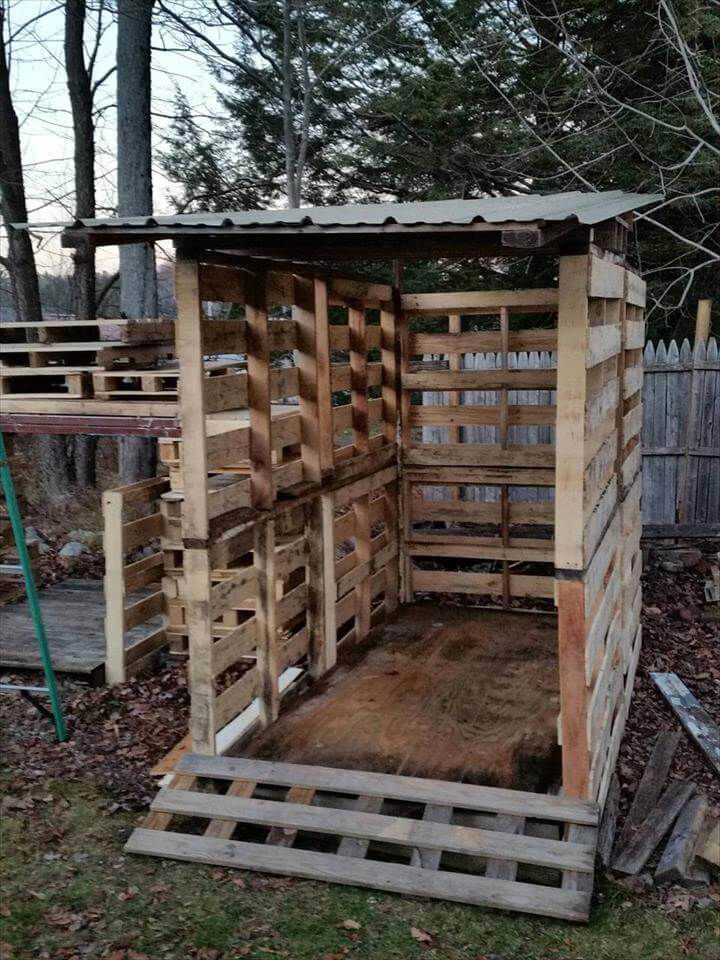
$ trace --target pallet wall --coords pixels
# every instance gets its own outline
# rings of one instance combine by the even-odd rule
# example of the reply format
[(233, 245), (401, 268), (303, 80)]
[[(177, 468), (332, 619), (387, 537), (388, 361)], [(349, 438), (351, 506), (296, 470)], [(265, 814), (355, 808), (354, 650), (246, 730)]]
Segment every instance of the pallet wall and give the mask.
[[(521, 351), (545, 351), (549, 357), (558, 345), (553, 316), (557, 313), (558, 290), (550, 289), (439, 294), (408, 294), (403, 296), (402, 379), (403, 470), (405, 598), (437, 592), (477, 595), (508, 608), (518, 601), (554, 598), (553, 504), (547, 497), (554, 485), (555, 455), (552, 432), (556, 417), (555, 398), (556, 372), (551, 364), (540, 370), (516, 362)], [(475, 361), (492, 351), (493, 365), (479, 366)], [(530, 427), (547, 428), (548, 437), (530, 436)], [(430, 320), (434, 331), (426, 332)]]
[[(178, 352), (183, 372), (183, 440), (161, 443), (161, 457), (169, 467), (171, 488), (163, 504), (169, 576), (166, 587), (170, 635), (188, 644), (191, 694), (191, 731), (195, 749), (215, 753), (218, 736), (257, 699), (261, 723), (270, 723), (278, 714), (284, 670), (302, 662), (317, 677), (336, 663), (338, 642), (362, 639), (397, 604), (398, 572), (395, 365), (395, 321), (391, 288), (340, 279), (198, 261), (180, 256), (177, 265)], [(203, 366), (212, 354), (246, 355), (248, 367), (208, 378)], [(202, 305), (208, 300), (234, 303), (239, 317), (223, 321), (207, 319)]]
[(561, 735), (563, 746), (563, 784), (569, 794), (604, 801), (627, 717), (641, 642), (640, 619), (641, 450), (640, 446), (644, 283), (618, 263), (592, 255), (561, 258), (559, 327), (556, 528), (561, 699)]

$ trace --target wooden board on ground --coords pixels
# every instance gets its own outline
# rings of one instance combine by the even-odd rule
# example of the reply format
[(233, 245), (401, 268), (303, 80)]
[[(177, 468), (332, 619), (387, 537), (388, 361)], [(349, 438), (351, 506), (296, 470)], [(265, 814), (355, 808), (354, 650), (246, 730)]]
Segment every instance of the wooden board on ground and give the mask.
[(720, 775), (720, 729), (704, 708), (677, 676), (673, 673), (651, 673), (652, 678), (683, 726), (704, 754), (718, 775)]
[[(55, 671), (86, 677), (94, 682), (102, 682), (106, 655), (105, 626), (105, 601), (102, 581), (70, 579), (40, 590), (40, 602), (51, 655)], [(0, 667), (7, 669), (41, 669), (40, 655), (30, 616), (27, 600), (0, 607), (2, 626), (0, 633)], [(143, 639), (160, 625), (160, 617), (127, 631), (125, 640), (127, 647)]]
[[(180, 760), (173, 785), (161, 790), (152, 805), (156, 829), (136, 828), (125, 849), (129, 852), (327, 881), (578, 921), (587, 921), (591, 898), (598, 806), (560, 797), (440, 781), (347, 770), (189, 754)], [(525, 818), (562, 824), (561, 840), (525, 835)], [(556, 885), (511, 879), (519, 866), (540, 866), (549, 869)], [(179, 831), (191, 821), (228, 825), (219, 840), (205, 829), (203, 837)], [(455, 810), (478, 809), (488, 814), (480, 827), (452, 823)], [(379, 813), (380, 805), (367, 803), (367, 797), (393, 800), (402, 813), (391, 816)], [(444, 869), (443, 855), (461, 854), (465, 868)], [(390, 843), (397, 863), (377, 858)], [(215, 789), (228, 781), (231, 785), (220, 795)], [(414, 812), (420, 806), (426, 808), (419, 820)], [(357, 797), (348, 810), (347, 794)], [(508, 871), (498, 870), (498, 863), (508, 864)], [(290, 787), (289, 792), (273, 790), (277, 786)]]

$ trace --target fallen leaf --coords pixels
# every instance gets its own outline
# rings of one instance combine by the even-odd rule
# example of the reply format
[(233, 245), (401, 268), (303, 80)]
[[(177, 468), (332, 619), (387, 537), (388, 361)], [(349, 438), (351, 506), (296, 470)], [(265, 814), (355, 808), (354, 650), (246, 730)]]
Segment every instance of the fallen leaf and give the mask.
[(344, 929), (349, 930), (361, 930), (361, 924), (353, 919), (347, 919), (342, 921), (338, 926)]
[(413, 939), (420, 943), (431, 943), (433, 939), (432, 935), (426, 931), (416, 927), (411, 927), (410, 933)]

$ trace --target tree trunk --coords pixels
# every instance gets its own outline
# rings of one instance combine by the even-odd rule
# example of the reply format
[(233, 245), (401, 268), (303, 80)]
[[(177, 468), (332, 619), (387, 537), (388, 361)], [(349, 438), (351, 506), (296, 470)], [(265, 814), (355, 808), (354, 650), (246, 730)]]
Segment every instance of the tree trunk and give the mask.
[[(90, 218), (96, 215), (95, 182), (95, 155), (93, 111), (93, 94), (90, 74), (86, 65), (83, 42), (86, 17), (86, 0), (66, 0), (64, 51), (67, 83), (72, 113), (74, 148), (75, 211), (77, 218)], [(77, 247), (73, 255), (74, 270), (73, 283), (73, 312), (77, 320), (83, 321), (94, 320), (96, 313), (96, 274), (94, 249), (88, 245)], [(94, 486), (96, 481), (95, 461), (98, 439), (91, 436), (77, 436), (73, 445), (76, 480), (82, 486)]]
[[(0, 131), (0, 209), (8, 234), (8, 256), (13, 298), (18, 320), (25, 322), (42, 322), (42, 312), (37, 271), (31, 239), (26, 231), (14, 231), (9, 225), (14, 222), (28, 222), (18, 120), (12, 100), (5, 32), (5, 6), (0, 2)], [(72, 482), (72, 474), (65, 452), (65, 439), (60, 436), (48, 436), (38, 441), (39, 470), (42, 480), (48, 482), (47, 493), (55, 496), (69, 493)]]
[[(118, 202), (118, 216), (152, 215), (151, 124), (151, 40), (153, 0), (118, 0), (117, 64)], [(158, 310), (157, 285), (155, 269), (154, 248), (150, 243), (120, 246), (120, 314), (128, 318), (156, 317)], [(121, 482), (126, 483), (156, 475), (156, 440), (150, 438), (126, 437), (119, 441), (119, 469)]]

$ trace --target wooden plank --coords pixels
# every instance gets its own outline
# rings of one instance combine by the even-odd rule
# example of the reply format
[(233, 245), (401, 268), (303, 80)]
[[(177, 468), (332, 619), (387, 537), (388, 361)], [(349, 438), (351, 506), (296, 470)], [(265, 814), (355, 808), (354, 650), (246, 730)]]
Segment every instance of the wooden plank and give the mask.
[(452, 311), (470, 315), (476, 312), (497, 314), (502, 306), (514, 312), (554, 312), (558, 304), (558, 290), (554, 288), (539, 288), (526, 290), (507, 290), (448, 293), (403, 294), (401, 300), (403, 310), (411, 314), (420, 314), (445, 315)]
[[(230, 821), (217, 819), (219, 820), (211, 820), (205, 830), (204, 835), (212, 838), (229, 840), (232, 837), (236, 824)], [(226, 796), (237, 797), (251, 797), (255, 789), (256, 784), (246, 781), (235, 781), (230, 783), (226, 792)]]
[(623, 297), (625, 292), (625, 269), (621, 266), (592, 255), (589, 259), (590, 268), (588, 278), (587, 295), (594, 298), (618, 299)]
[(417, 444), (403, 452), (403, 463), (410, 467), (415, 466), (454, 466), (458, 465), (542, 468), (552, 467), (555, 463), (555, 447), (548, 445), (509, 445), (505, 450), (498, 444), (469, 443), (449, 444)]
[[(261, 686), (259, 701), (260, 720), (263, 726), (267, 726), (277, 718), (279, 711), (279, 662), (277, 608), (275, 597), (276, 576), (275, 569), (275, 520), (270, 519), (254, 524), (254, 561), (257, 574), (256, 618), (258, 639), (257, 663)], [(252, 779), (247, 777), (240, 779)]]
[[(504, 588), (503, 574), (488, 574), (462, 571), (414, 570), (412, 574), (412, 583), (414, 592), (431, 593), (442, 593), (483, 594), (502, 595)], [(553, 576), (516, 575), (509, 576), (509, 587), (511, 596), (536, 597), (552, 598), (555, 594)]]
[[(269, 832), (265, 842), (271, 845), (286, 847), (292, 847), (297, 836), (298, 830), (292, 827), (273, 826)], [(316, 792), (313, 788), (292, 787), (287, 795), (286, 801), (290, 804), (311, 804)]]
[(556, 568), (563, 570), (584, 570), (583, 517), (585, 462), (585, 437), (584, 428), (587, 387), (586, 360), (589, 325), (587, 291), (590, 258), (583, 256), (560, 257), (557, 393), (555, 529), (556, 551)]
[(193, 456), (184, 458), (182, 472), (184, 494), (182, 530), (186, 548), (183, 555), (185, 590), (185, 613), (189, 645), (190, 729), (194, 749), (215, 753), (214, 680), (212, 668), (212, 638), (209, 602), (211, 587), (211, 569), (207, 546), (209, 535), (206, 432), (203, 388), (205, 380), (202, 335), (202, 315), (198, 263), (178, 250), (175, 274), (177, 310), (176, 331), (176, 346), (184, 386), (180, 400), (184, 441), (193, 449)]
[[(410, 862), (411, 867), (420, 867), (427, 870), (435, 870), (439, 868), (443, 850), (438, 848), (415, 847), (412, 852)], [(450, 824), (453, 816), (453, 811), (451, 807), (434, 804), (426, 804), (423, 816), (423, 822)]]
[(500, 813), (596, 826), (598, 822), (598, 805), (589, 802), (527, 792), (428, 779), (241, 758), (217, 757), (190, 754), (181, 758), (176, 772), (221, 779), (251, 779), (271, 785), (315, 787), (319, 790), (370, 796), (377, 796), (420, 803), (435, 803), (474, 810)]
[[(570, 797), (579, 798), (587, 797), (590, 792), (590, 755), (587, 734), (587, 721), (589, 702), (588, 690), (586, 685), (585, 640), (586, 633), (584, 587), (582, 581), (558, 579), (556, 583), (556, 601), (558, 609), (558, 649), (560, 692), (562, 759), (562, 783), (564, 792)], [(557, 525), (554, 536), (558, 536)]]
[[(518, 867), (518, 862), (511, 859), (503, 859), (489, 858), (486, 865), (485, 876), (489, 878), (511, 881), (516, 879)], [(492, 825), (492, 829), (497, 830), (501, 836), (512, 835), (522, 835), (525, 828), (525, 818), (515, 816), (497, 815)]]
[(637, 831), (644, 823), (657, 803), (663, 788), (681, 736), (680, 731), (672, 731), (668, 728), (659, 733), (637, 789), (632, 803), (614, 849), (614, 855), (618, 857), (628, 845)]
[(272, 432), (269, 335), (264, 274), (248, 274), (246, 281), (246, 310), (248, 369), (248, 403), (250, 415), (251, 500), (254, 507), (269, 510), (274, 500), (274, 492), (272, 470)]
[[(475, 331), (461, 332), (451, 330), (447, 333), (412, 333), (409, 339), (409, 356), (428, 354), (452, 354), (498, 352), (501, 346), (500, 331)], [(508, 348), (512, 351), (554, 351), (557, 346), (557, 332), (553, 329), (524, 329), (509, 332)], [(457, 314), (451, 314), (450, 319), (461, 319)]]
[[(341, 856), (353, 857), (361, 859), (366, 856), (370, 843), (369, 839), (350, 837), (343, 837), (338, 847), (337, 854)], [(359, 796), (353, 805), (353, 809), (362, 813), (380, 813), (384, 802), (382, 797), (370, 796)]]
[(685, 781), (674, 781), (668, 788), (627, 845), (613, 860), (612, 866), (615, 871), (630, 874), (637, 874), (642, 869), (685, 805), (695, 792), (695, 784)]
[[(414, 404), (410, 406), (409, 416), (413, 426), (439, 425), (459, 426), (464, 425), (471, 426), (494, 425), (499, 424), (500, 414), (500, 406), (492, 404), (475, 406), (469, 404), (432, 407)], [(522, 404), (524, 405), (509, 405), (507, 412), (509, 425), (555, 425), (556, 406), (546, 405)]]
[(620, 797), (620, 783), (617, 775), (613, 774), (605, 802), (603, 814), (598, 834), (596, 855), (601, 865), (605, 868), (609, 866), (614, 844)]
[(589, 896), (582, 892), (560, 891), (531, 884), (487, 879), (362, 860), (329, 854), (202, 837), (194, 837), (172, 832), (137, 828), (125, 847), (126, 852), (219, 865), (366, 887), (412, 895), (432, 897), (481, 906), (511, 909), (564, 919), (586, 920), (589, 912)]
[(720, 729), (704, 708), (677, 676), (673, 673), (662, 673), (652, 672), (651, 677), (687, 732), (706, 757), (716, 774), (720, 774)]
[(334, 434), (332, 416), (331, 358), (329, 337), (328, 302), (327, 286), (325, 281), (316, 279), (314, 283), (315, 337), (315, 357), (317, 381), (318, 429), (321, 474), (324, 478), (332, 472), (334, 461)]
[(708, 808), (708, 802), (704, 795), (698, 794), (689, 800), (679, 815), (666, 846), (662, 854), (654, 875), (655, 883), (680, 883), (687, 879), (695, 856), (696, 845), (702, 833)]
[(126, 676), (125, 649), (125, 619), (124, 615), (125, 599), (125, 580), (124, 573), (126, 548), (124, 543), (123, 506), (122, 494), (112, 490), (103, 492), (102, 499), (104, 528), (103, 545), (105, 560), (104, 588), (105, 610), (105, 635), (106, 643), (105, 676), (108, 686), (125, 682)]
[(512, 390), (535, 389), (556, 389), (556, 371), (552, 369), (517, 369), (508, 371), (490, 370), (464, 370), (459, 372), (436, 370), (403, 373), (401, 378), (402, 390), (426, 390), (435, 391), (458, 390), (499, 390), (505, 388)]
[[(394, 843), (405, 846), (520, 862), (559, 869), (570, 869), (591, 874), (594, 869), (594, 845), (567, 842), (454, 825), (436, 817), (440, 816), (435, 809), (433, 817), (419, 820), (324, 807), (320, 808), (290, 801), (284, 802), (242, 798), (191, 791), (161, 789), (151, 807), (165, 813), (226, 819), (292, 830), (301, 830)], [(294, 796), (311, 788), (293, 787)], [(446, 817), (452, 808), (445, 807), (441, 816)]]

